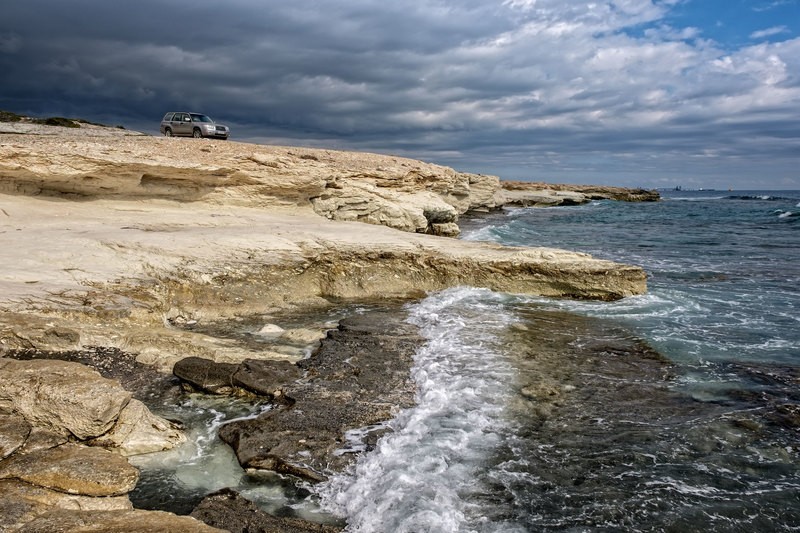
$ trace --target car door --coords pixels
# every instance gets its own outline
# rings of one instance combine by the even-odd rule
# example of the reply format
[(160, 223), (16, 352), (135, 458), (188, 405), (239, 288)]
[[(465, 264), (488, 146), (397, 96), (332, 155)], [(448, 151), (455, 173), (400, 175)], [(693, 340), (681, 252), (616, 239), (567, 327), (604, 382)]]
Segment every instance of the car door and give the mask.
[(178, 135), (192, 135), (192, 124), (190, 119), (188, 113), (175, 113), (172, 120), (173, 134)]

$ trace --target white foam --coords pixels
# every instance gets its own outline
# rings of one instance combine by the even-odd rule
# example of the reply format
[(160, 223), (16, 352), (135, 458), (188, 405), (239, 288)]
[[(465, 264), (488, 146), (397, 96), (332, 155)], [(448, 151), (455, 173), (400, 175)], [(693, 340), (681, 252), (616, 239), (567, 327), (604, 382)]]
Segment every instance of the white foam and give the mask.
[(460, 235), (461, 240), (472, 241), (480, 241), (497, 242), (500, 238), (495, 234), (493, 226), (484, 226), (474, 230), (464, 232)]
[(417, 406), (400, 413), (389, 425), (395, 431), (382, 438), (374, 452), (362, 455), (350, 473), (338, 476), (318, 487), (323, 507), (348, 520), (348, 531), (365, 533), (377, 531), (408, 532), (444, 532), (471, 531), (480, 520), (480, 513), (471, 513), (470, 490), (479, 490), (474, 486), (475, 472), (500, 441), (498, 431), (504, 426), (503, 411), (513, 379), (513, 369), (504, 361), (496, 334), (511, 322), (511, 317), (501, 306), (502, 296), (483, 290), (461, 288), (448, 290), (428, 298), (410, 309), (411, 321), (420, 327), (428, 342), (417, 353), (412, 373), (418, 387)]

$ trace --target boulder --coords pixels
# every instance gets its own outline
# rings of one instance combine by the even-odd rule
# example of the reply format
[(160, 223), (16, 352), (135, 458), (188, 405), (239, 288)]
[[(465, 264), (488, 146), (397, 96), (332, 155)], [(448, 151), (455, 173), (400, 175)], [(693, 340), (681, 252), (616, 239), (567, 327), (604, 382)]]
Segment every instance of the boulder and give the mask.
[(186, 441), (186, 437), (175, 424), (155, 415), (139, 400), (131, 399), (127, 406), (123, 409), (115, 426), (107, 433), (91, 441), (90, 444), (106, 447), (116, 448), (122, 455), (127, 456), (149, 453), (171, 449)]
[(231, 489), (223, 489), (204, 498), (192, 512), (190, 516), (198, 519), (209, 525), (234, 533), (248, 533), (252, 532), (267, 533), (333, 533), (341, 531), (339, 527), (321, 524), (295, 518), (284, 518), (271, 515), (262, 510), (255, 504)]
[(240, 364), (218, 363), (211, 360), (198, 357), (188, 357), (176, 363), (173, 370), (174, 374), (192, 389), (220, 395), (240, 395), (255, 394), (280, 403), (292, 402), (284, 393), (284, 388), (301, 377), (303, 372), (295, 364), (285, 360), (263, 360), (247, 359)]
[(117, 381), (104, 378), (96, 371), (77, 363), (54, 360), (35, 360), (23, 361), (0, 359), (0, 405), (8, 404), (12, 410), (21, 415), (33, 426), (50, 429), (64, 435), (72, 435), (82, 440), (102, 435), (113, 426), (122, 410), (131, 399), (131, 394), (123, 389)]
[(231, 363), (217, 363), (209, 359), (198, 357), (190, 357), (179, 360), (173, 367), (173, 374), (194, 389), (214, 394), (232, 394), (234, 390), (233, 376), (238, 369), (238, 365)]
[(139, 477), (139, 471), (118, 454), (103, 450), (69, 443), (51, 449), (34, 451), (30, 453), (13, 455), (0, 464), (0, 479), (17, 479), (27, 483), (62, 492), (90, 496), (118, 496), (130, 492), (135, 486)]

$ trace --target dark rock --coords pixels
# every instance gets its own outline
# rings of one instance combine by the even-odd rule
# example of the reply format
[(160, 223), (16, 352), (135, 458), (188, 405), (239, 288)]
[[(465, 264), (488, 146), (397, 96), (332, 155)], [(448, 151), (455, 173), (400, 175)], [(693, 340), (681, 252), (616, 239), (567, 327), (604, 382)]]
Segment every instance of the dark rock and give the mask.
[(174, 365), (173, 374), (193, 389), (214, 394), (232, 394), (234, 390), (233, 376), (239, 368), (237, 364), (225, 363), (217, 363), (211, 360), (198, 357), (189, 357), (179, 361)]
[(378, 424), (390, 419), (398, 408), (413, 406), (415, 390), (409, 371), (417, 348), (422, 342), (414, 327), (404, 322), (400, 313), (396, 312), (375, 312), (346, 319), (322, 341), (320, 348), (308, 359), (299, 362), (298, 366), (306, 370), (306, 376), (287, 388), (284, 393), (295, 400), (294, 405), (269, 411), (254, 419), (233, 422), (220, 428), (220, 437), (233, 447), (239, 461), (246, 468), (266, 469), (295, 475), (315, 481), (323, 480), (328, 473), (340, 471), (350, 463), (354, 453), (373, 446), (379, 432), (365, 432), (368, 442), (352, 443), (345, 436), (346, 431)]
[(253, 503), (231, 489), (223, 489), (204, 498), (198, 506), (192, 511), (191, 516), (213, 527), (226, 530), (232, 533), (331, 533), (342, 531), (339, 527), (315, 523), (295, 518), (282, 518), (271, 515), (261, 510)]
[(273, 400), (280, 403), (289, 403), (293, 400), (288, 399), (284, 393), (286, 385), (299, 379), (302, 375), (302, 371), (294, 364), (287, 361), (273, 360), (257, 360), (249, 359), (240, 364), (232, 377), (233, 384), (257, 394), (268, 397)]

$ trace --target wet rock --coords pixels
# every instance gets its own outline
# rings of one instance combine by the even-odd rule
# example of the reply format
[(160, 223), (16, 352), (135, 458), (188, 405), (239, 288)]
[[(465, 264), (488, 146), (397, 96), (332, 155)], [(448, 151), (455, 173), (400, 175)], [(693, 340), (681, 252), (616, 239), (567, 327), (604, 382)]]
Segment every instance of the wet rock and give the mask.
[(151, 413), (143, 403), (133, 398), (122, 411), (116, 424), (109, 432), (98, 438), (91, 441), (91, 445), (116, 448), (124, 456), (143, 454), (171, 449), (186, 441), (186, 437), (175, 424), (170, 422)]
[(198, 390), (209, 393), (223, 395), (242, 395), (255, 394), (280, 403), (293, 401), (284, 394), (284, 389), (302, 376), (302, 371), (293, 363), (283, 360), (263, 360), (247, 359), (240, 364), (218, 363), (211, 360), (197, 357), (190, 357), (176, 363), (173, 372), (189, 390)]
[(21, 416), (0, 414), (0, 460), (4, 459), (13, 453), (24, 444), (31, 432), (31, 426)]
[(127, 496), (105, 497), (94, 497), (68, 494), (33, 485), (15, 480), (1, 480), (0, 485), (0, 531), (11, 530), (11, 526), (16, 526), (30, 521), (37, 516), (56, 509), (80, 511), (93, 510), (116, 511), (131, 510), (132, 506)]
[(59, 510), (49, 512), (32, 520), (16, 530), (23, 533), (112, 533), (222, 533), (222, 530), (209, 526), (200, 521), (188, 516), (180, 516), (170, 513), (159, 511), (132, 510), (126, 511), (81, 511), (79, 512)]
[(295, 364), (281, 360), (259, 360), (249, 359), (239, 365), (232, 378), (233, 383), (256, 394), (261, 395), (280, 402), (287, 401), (284, 391), (287, 385), (302, 377), (302, 372)]
[(173, 374), (194, 389), (215, 394), (232, 394), (234, 390), (233, 376), (238, 369), (238, 365), (230, 363), (217, 363), (211, 360), (198, 357), (188, 357), (177, 362), (173, 369)]
[(31, 425), (49, 429), (65, 435), (71, 434), (80, 439), (92, 438), (103, 434), (113, 426), (121, 411), (130, 400), (131, 394), (123, 389), (118, 382), (101, 377), (99, 373), (80, 364), (54, 360), (37, 360), (23, 361), (0, 359), (0, 405), (7, 404), (16, 412), (22, 415)]
[(338, 527), (320, 524), (294, 518), (282, 518), (271, 515), (263, 511), (256, 505), (233, 490), (224, 489), (206, 497), (192, 512), (191, 516), (200, 520), (209, 525), (234, 533), (247, 533), (251, 532), (270, 533), (334, 533), (342, 530)]
[(221, 428), (220, 437), (233, 447), (239, 461), (246, 468), (266, 469), (319, 481), (331, 472), (341, 471), (352, 459), (355, 452), (365, 449), (365, 443), (349, 443), (345, 432), (389, 420), (398, 409), (413, 406), (415, 389), (409, 375), (415, 351), (422, 342), (414, 327), (404, 322), (400, 312), (373, 312), (343, 320), (338, 329), (330, 331), (315, 354), (297, 364), (306, 371), (306, 376), (288, 388), (285, 393), (296, 401), (293, 405), (268, 411), (257, 418), (230, 423)]
[(135, 486), (139, 476), (138, 470), (129, 464), (127, 460), (118, 454), (103, 450), (69, 443), (52, 449), (40, 450), (25, 454), (17, 454), (0, 463), (0, 479), (16, 479), (35, 485), (67, 493), (91, 496), (118, 496), (130, 492)]
[(774, 423), (782, 427), (793, 429), (800, 427), (800, 405), (794, 404), (781, 404), (776, 406), (775, 407), (775, 411), (768, 416), (768, 419)]

